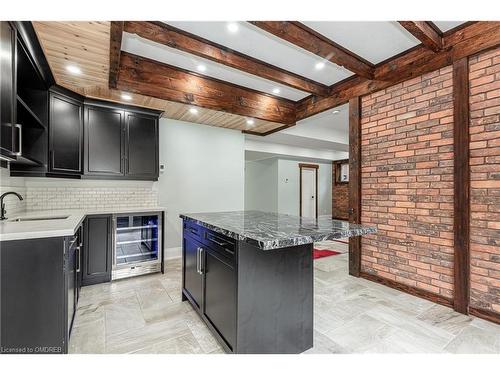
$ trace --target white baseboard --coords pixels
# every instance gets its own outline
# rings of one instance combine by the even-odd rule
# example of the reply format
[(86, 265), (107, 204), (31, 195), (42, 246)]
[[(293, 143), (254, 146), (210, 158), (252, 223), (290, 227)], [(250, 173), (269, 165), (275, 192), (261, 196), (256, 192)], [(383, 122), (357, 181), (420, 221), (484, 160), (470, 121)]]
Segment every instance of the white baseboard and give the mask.
[(164, 258), (167, 259), (173, 259), (178, 258), (182, 256), (182, 247), (172, 247), (170, 248), (165, 248), (164, 251)]

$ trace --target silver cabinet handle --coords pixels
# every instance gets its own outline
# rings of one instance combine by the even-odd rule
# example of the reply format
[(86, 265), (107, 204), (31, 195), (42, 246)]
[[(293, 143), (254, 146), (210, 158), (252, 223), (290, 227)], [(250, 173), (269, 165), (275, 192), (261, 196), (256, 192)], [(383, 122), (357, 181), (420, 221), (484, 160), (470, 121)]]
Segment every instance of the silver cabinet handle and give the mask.
[(197, 252), (196, 269), (198, 274), (200, 274), (200, 247), (197, 247)]
[(18, 146), (19, 144), (18, 152), (15, 153), (15, 155), (20, 156), (22, 155), (22, 125), (20, 124), (14, 124), (15, 128), (19, 129), (19, 135)]
[(80, 254), (81, 247), (79, 245), (77, 248), (76, 246), (77, 266), (76, 272), (79, 273), (81, 269), (81, 265)]
[(200, 248), (200, 275), (203, 275), (204, 271), (203, 264), (203, 253), (204, 249), (202, 248)]

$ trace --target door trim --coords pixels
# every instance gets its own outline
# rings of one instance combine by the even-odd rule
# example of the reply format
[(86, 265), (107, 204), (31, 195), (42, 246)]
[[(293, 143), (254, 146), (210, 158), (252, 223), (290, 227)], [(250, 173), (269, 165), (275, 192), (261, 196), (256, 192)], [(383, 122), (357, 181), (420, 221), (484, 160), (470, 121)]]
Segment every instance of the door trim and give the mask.
[(315, 164), (301, 163), (298, 164), (299, 168), (299, 216), (303, 217), (302, 216), (302, 169), (305, 168), (314, 169), (315, 171), (315, 204), (315, 208), (316, 218), (318, 218), (318, 203), (319, 199), (318, 194), (318, 171), (319, 165)]

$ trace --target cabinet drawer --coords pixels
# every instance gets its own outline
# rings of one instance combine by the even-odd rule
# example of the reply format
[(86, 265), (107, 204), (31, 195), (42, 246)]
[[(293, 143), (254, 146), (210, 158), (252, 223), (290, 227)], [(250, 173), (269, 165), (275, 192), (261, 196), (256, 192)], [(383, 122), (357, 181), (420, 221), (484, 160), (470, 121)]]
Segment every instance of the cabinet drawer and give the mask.
[(233, 259), (235, 254), (236, 248), (236, 240), (233, 239), (219, 233), (210, 230), (206, 230), (203, 235), (203, 242), (217, 252), (228, 258)]
[(183, 225), (184, 235), (187, 235), (201, 242), (203, 237), (203, 233), (204, 231), (202, 227), (194, 223), (185, 221), (184, 220)]

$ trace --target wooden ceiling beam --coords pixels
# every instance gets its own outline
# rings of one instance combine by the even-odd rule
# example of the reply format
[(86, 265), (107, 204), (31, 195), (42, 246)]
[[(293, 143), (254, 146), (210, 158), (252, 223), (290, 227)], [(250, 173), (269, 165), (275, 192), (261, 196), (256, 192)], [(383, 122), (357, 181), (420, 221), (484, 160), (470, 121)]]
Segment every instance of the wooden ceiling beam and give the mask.
[(122, 37), (124, 25), (124, 21), (111, 21), (110, 32), (109, 71), (109, 88), (116, 88), (120, 61)]
[(374, 69), (373, 65), (363, 60), (354, 54), (299, 22), (285, 21), (250, 21), (250, 23), (284, 40), (347, 69), (365, 78), (372, 78), (374, 73)]
[(121, 51), (119, 77), (117, 84), (117, 89), (130, 92), (162, 99), (240, 115), (283, 124), (295, 124), (295, 102), (215, 79), (207, 77), (149, 59)]
[(376, 67), (374, 79), (370, 80), (357, 76), (333, 86), (329, 97), (322, 98), (311, 96), (306, 98), (297, 103), (296, 117), (297, 121), (346, 103), (353, 97), (366, 95), (420, 75), (448, 66), (459, 59), (479, 53), (486, 50), (500, 46), (500, 22), (493, 21), (489, 22), (476, 22), (453, 33), (443, 37), (443, 50), (437, 54), (422, 46)]
[(183, 51), (242, 71), (257, 76), (303, 91), (317, 95), (324, 96), (328, 95), (329, 87), (322, 84), (256, 59), (184, 31), (160, 22), (126, 21), (124, 27), (124, 31), (172, 48), (178, 49)]
[(441, 35), (428, 23), (425, 21), (398, 21), (400, 25), (413, 35), (415, 37), (422, 42), (423, 45), (435, 52), (439, 52), (443, 47), (443, 43)]

